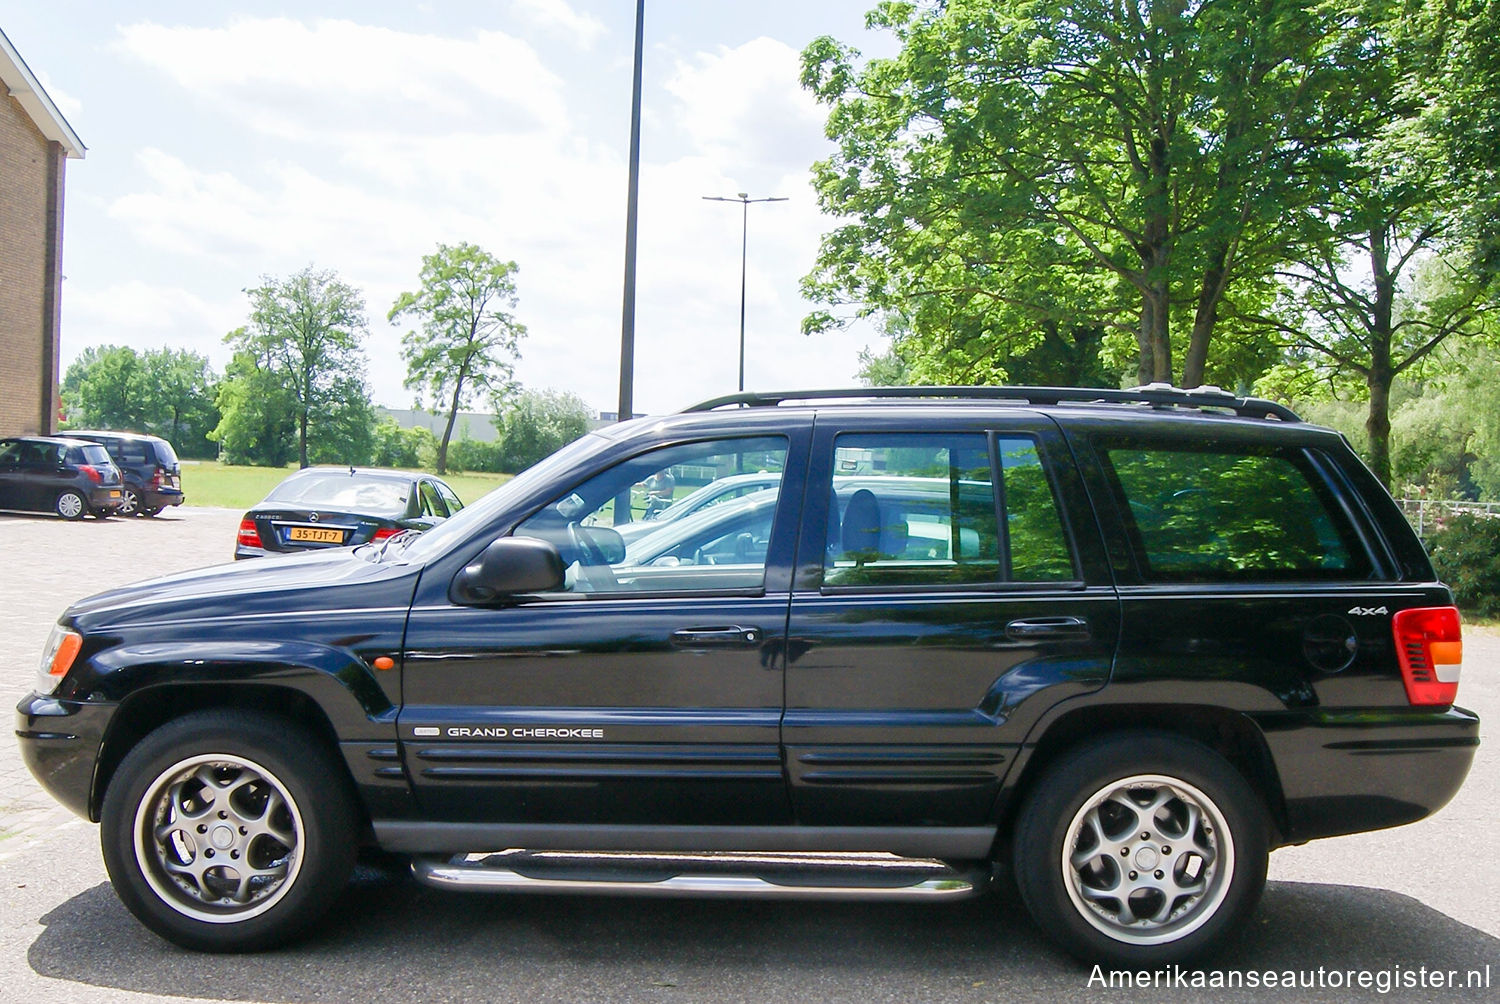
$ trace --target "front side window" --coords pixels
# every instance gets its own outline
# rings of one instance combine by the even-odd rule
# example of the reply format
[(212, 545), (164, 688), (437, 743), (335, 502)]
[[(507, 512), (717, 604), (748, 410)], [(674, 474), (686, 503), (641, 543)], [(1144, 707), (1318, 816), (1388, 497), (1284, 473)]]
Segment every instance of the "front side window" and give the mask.
[(1132, 530), (1138, 564), (1146, 580), (1155, 582), (1258, 581), (1367, 578), (1372, 572), (1371, 564), (1356, 535), (1336, 509), (1329, 489), (1302, 451), (1269, 449), (1206, 449), (1107, 443), (1101, 452)]
[[(570, 594), (692, 591), (762, 588), (788, 443), (782, 437), (758, 437), (683, 444), (654, 450), (620, 463), (563, 493), (518, 526), (514, 534), (546, 540), (556, 546), (566, 566), (565, 592)], [(669, 520), (660, 517), (682, 500), (727, 479), (742, 479), (751, 473), (770, 483), (761, 490)]]

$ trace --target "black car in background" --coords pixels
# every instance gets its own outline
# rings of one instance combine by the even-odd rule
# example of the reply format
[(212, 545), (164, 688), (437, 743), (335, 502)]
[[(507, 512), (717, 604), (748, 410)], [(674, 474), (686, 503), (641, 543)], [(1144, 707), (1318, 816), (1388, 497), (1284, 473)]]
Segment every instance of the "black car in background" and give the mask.
[(80, 431), (71, 430), (66, 434), (71, 438), (94, 442), (104, 446), (111, 459), (121, 472), (123, 484), (119, 516), (155, 516), (166, 507), (181, 505), (184, 500), (181, 482), (179, 461), (171, 444), (160, 437), (124, 432), (86, 430)]
[(405, 531), (424, 531), (464, 507), (449, 485), (432, 476), (391, 470), (330, 467), (313, 467), (291, 474), (245, 515), (239, 528), (234, 555), (236, 559), (362, 544), (382, 540)]
[(0, 439), (0, 509), (55, 513), (69, 520), (77, 520), (90, 513), (100, 518), (115, 514), (120, 506), (123, 488), (121, 475), (104, 448), (98, 444), (69, 438), (31, 436)]

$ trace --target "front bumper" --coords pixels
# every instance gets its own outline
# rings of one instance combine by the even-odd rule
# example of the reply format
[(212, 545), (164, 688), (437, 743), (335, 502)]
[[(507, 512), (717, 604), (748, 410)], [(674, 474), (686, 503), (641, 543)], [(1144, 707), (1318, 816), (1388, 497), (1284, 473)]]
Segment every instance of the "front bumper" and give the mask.
[(94, 820), (91, 797), (104, 735), (117, 705), (113, 703), (64, 701), (31, 693), (17, 705), (16, 733), (22, 758), (33, 775), (47, 792), (76, 814)]
[(1474, 713), (1457, 707), (1442, 711), (1411, 709), (1353, 709), (1345, 711), (1316, 710), (1252, 716), (1261, 728), (1280, 779), (1285, 807), (1284, 843), (1298, 843), (1319, 838), (1378, 829), (1414, 822), (1439, 810), (1453, 797), (1467, 776), (1479, 744), (1479, 718)]

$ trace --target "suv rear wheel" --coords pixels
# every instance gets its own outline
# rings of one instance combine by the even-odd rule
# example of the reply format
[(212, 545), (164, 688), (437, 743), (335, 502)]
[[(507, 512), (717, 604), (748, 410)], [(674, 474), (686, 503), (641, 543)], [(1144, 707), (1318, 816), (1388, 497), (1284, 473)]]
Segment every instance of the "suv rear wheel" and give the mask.
[(208, 951), (252, 951), (286, 941), (322, 915), (347, 882), (356, 856), (357, 814), (348, 780), (321, 742), (288, 722), (246, 712), (224, 710), (195, 713), (154, 730), (125, 758), (108, 787), (101, 812), (101, 839), (106, 866), (115, 888), (130, 912), (159, 935), (186, 948)]
[(1061, 946), (1089, 962), (1106, 960), (1128, 966), (1150, 967), (1182, 961), (1211, 949), (1231, 933), (1256, 905), (1265, 883), (1268, 849), (1267, 826), (1259, 798), (1229, 762), (1199, 743), (1160, 733), (1129, 733), (1095, 741), (1058, 761), (1038, 780), (1020, 813), (1014, 846), (1015, 875), (1022, 897), (1039, 925)]
[(124, 486), (121, 493), (121, 503), (117, 511), (117, 515), (124, 517), (136, 516), (140, 510), (140, 500), (137, 490), (128, 486)]

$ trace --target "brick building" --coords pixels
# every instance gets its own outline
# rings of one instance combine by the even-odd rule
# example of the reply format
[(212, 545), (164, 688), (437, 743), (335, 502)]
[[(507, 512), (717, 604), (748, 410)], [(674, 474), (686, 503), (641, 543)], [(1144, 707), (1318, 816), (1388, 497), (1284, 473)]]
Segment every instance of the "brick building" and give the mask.
[(83, 158), (85, 148), (3, 32), (0, 32), (0, 434), (53, 432), (57, 425), (63, 208), (66, 158)]

